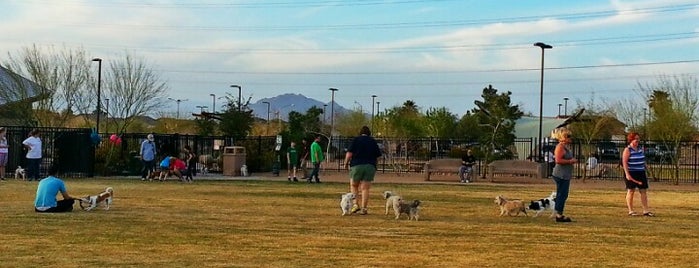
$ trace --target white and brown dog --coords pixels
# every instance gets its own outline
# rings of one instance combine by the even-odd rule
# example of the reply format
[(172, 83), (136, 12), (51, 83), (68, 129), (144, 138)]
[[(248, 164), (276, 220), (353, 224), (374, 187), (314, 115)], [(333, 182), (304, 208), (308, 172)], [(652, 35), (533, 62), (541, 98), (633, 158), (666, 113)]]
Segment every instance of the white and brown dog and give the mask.
[(500, 216), (508, 215), (509, 216), (518, 216), (520, 212), (523, 212), (526, 216), (527, 214), (524, 204), (521, 200), (509, 200), (501, 195), (495, 196), (494, 203), (500, 207)]
[(399, 209), (399, 204), (402, 200), (402, 197), (391, 191), (383, 191), (383, 196), (386, 201), (385, 208), (385, 215), (389, 215), (389, 209), (393, 209), (395, 213), (400, 213)]
[(104, 192), (97, 195), (88, 196), (79, 199), (80, 207), (86, 211), (89, 211), (97, 207), (100, 203), (104, 203), (105, 207), (105, 210), (109, 210), (113, 200), (113, 187), (107, 187)]
[(15, 179), (17, 180), (21, 179), (22, 180), (26, 180), (26, 173), (25, 169), (20, 166), (19, 165), (15, 171)]

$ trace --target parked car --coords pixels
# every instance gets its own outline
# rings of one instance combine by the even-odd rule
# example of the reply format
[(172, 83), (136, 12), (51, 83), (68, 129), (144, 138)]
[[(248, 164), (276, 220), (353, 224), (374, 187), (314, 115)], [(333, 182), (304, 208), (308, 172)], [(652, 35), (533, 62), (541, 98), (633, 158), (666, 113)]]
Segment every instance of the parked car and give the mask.
[(675, 149), (670, 146), (666, 144), (647, 144), (644, 148), (644, 153), (647, 159), (655, 161), (670, 161), (675, 154)]
[(616, 143), (609, 141), (603, 141), (598, 143), (597, 144), (597, 154), (601, 160), (607, 159), (608, 160), (615, 160), (620, 159), (620, 153), (619, 148), (618, 148)]

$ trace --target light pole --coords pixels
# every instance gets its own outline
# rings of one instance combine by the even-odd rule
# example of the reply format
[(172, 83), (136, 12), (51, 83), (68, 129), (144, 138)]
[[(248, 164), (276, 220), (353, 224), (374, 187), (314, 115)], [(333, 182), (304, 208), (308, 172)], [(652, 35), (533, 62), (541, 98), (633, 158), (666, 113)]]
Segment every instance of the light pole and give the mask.
[(261, 103), (267, 104), (267, 122), (269, 125), (270, 117), (270, 102), (266, 101), (265, 101)]
[(560, 103), (558, 103), (558, 116), (560, 119), (561, 115), (561, 108), (562, 104)]
[(568, 97), (564, 97), (564, 104), (565, 102), (564, 109), (564, 117), (567, 117), (567, 103), (569, 99)]
[(231, 85), (230, 87), (234, 88), (238, 88), (238, 110), (241, 111), (242, 109), (242, 103), (241, 94), (242, 89), (240, 85)]
[(380, 103), (378, 100), (376, 103), (377, 108), (376, 106), (376, 114), (379, 115), (380, 115)]
[(374, 111), (375, 105), (375, 97), (376, 99), (377, 95), (372, 95), (372, 109), (371, 120), (372, 132), (374, 129), (374, 119), (375, 109)]
[(106, 120), (105, 128), (105, 132), (108, 133), (109, 133), (108, 129), (109, 123), (109, 103), (110, 99), (109, 98), (105, 98), (105, 122)]
[(212, 113), (215, 114), (216, 112), (215, 108), (216, 106), (215, 107), (216, 99), (216, 95), (212, 93), (213, 94), (209, 94), (212, 98), (213, 103), (212, 104)]
[(331, 92), (331, 123), (330, 134), (331, 138), (334, 130), (334, 96), (336, 91), (338, 91), (338, 89), (336, 88), (329, 88), (329, 89)]
[(196, 106), (196, 108), (200, 108), (200, 115), (202, 114), (204, 109), (209, 107), (207, 106)]
[(323, 104), (323, 124), (327, 123), (326, 122), (326, 112), (327, 104)]
[(168, 98), (168, 100), (175, 101), (177, 104), (177, 112), (176, 114), (178, 120), (180, 117), (180, 103), (184, 101), (188, 101), (188, 99), (178, 99)]
[(354, 101), (354, 102), (359, 108), (360, 113), (364, 114), (363, 113), (363, 107), (358, 101)]
[(542, 152), (542, 135), (543, 113), (543, 99), (544, 77), (544, 50), (553, 48), (552, 46), (541, 42), (538, 42), (533, 45), (541, 48), (541, 63), (540, 98), (540, 106), (539, 117), (538, 140), (538, 150), (537, 154), (539, 157), (538, 161), (540, 162), (543, 160), (541, 152)]
[(97, 112), (96, 119), (96, 132), (99, 133), (100, 118), (101, 110), (101, 71), (102, 59), (100, 58), (93, 58), (92, 61), (94, 61), (98, 62), (98, 68), (97, 99), (97, 103), (96, 108)]

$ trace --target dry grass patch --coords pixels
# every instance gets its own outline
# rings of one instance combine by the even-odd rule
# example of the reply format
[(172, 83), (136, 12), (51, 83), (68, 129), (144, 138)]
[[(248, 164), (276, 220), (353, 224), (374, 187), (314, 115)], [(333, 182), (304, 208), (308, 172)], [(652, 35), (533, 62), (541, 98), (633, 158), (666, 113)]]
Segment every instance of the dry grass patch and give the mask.
[[(651, 192), (651, 202), (659, 217), (626, 217), (623, 190), (573, 186), (567, 209), (574, 223), (556, 223), (547, 217), (498, 217), (499, 211), (492, 199), (499, 194), (528, 201), (548, 196), (553, 186), (545, 184), (510, 185), (502, 184), (439, 185), (435, 184), (376, 184), (373, 188), (369, 215), (340, 216), (339, 198), (348, 187), (346, 183), (307, 184), (272, 181), (198, 181), (192, 185), (175, 182), (149, 183), (133, 180), (67, 180), (69, 191), (75, 195), (94, 194), (111, 185), (115, 190), (113, 210), (77, 211), (65, 214), (36, 214), (32, 207), (36, 183), (11, 181), (0, 184), (0, 229), (3, 235), (0, 258), (3, 267), (75, 266), (194, 267), (454, 267), (509, 267), (526, 266), (549, 267), (671, 267), (694, 266), (699, 256), (697, 216), (699, 193), (680, 189), (659, 189)], [(393, 219), (392, 215), (384, 216), (384, 201), (380, 195), (385, 190), (396, 191), (407, 199), (421, 199), (424, 203), (419, 222)]]

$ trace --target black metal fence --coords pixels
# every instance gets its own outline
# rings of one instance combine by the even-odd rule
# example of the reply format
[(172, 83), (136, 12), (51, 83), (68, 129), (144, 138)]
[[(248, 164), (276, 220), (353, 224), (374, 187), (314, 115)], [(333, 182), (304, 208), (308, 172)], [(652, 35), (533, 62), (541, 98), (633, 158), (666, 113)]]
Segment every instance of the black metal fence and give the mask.
[[(109, 134), (102, 134), (102, 143), (95, 147), (90, 139), (91, 129), (38, 128), (43, 143), (42, 176), (51, 165), (58, 165), (60, 170), (68, 176), (83, 177), (138, 174), (141, 167), (139, 156), (140, 145), (149, 133), (126, 133), (114, 140)], [(208, 136), (169, 134), (155, 134), (158, 160), (168, 156), (183, 157), (183, 146), (189, 145), (211, 172), (221, 172), (223, 164), (222, 157), (225, 146), (241, 146), (246, 148), (245, 161), (249, 171), (253, 173), (271, 172), (276, 163), (283, 168), (287, 166), (285, 154), (289, 141), (285, 139), (280, 150), (275, 150), (276, 136), (253, 136), (239, 139), (223, 136)], [(476, 170), (479, 175), (483, 174), (485, 147), (475, 141), (462, 139), (415, 138), (410, 139), (376, 137), (384, 153), (379, 162), (379, 172), (419, 173), (427, 161), (438, 158), (460, 158), (469, 149), (473, 149), (480, 161)], [(677, 147), (657, 142), (645, 142), (647, 161), (650, 168), (649, 177), (659, 181), (668, 181), (674, 178), (683, 183), (699, 183), (699, 142), (683, 142)], [(590, 144), (573, 143), (570, 147), (580, 162), (576, 166), (575, 177), (608, 180), (622, 180), (624, 175), (620, 167), (620, 159), (625, 145), (625, 141), (594, 141)], [(9, 141), (9, 154), (8, 173), (21, 165), (26, 166), (25, 150), (21, 142), (28, 137), (31, 127), (7, 127), (7, 137)], [(534, 138), (515, 139), (514, 145), (489, 151), (496, 159), (526, 159), (534, 161), (539, 158)], [(346, 150), (354, 137), (337, 137), (329, 141), (325, 139), (320, 142), (327, 153), (328, 162), (323, 165), (326, 170), (338, 170), (342, 168)], [(598, 168), (589, 169), (586, 156), (595, 155), (599, 163)], [(543, 144), (542, 148), (549, 151), (556, 144)]]

